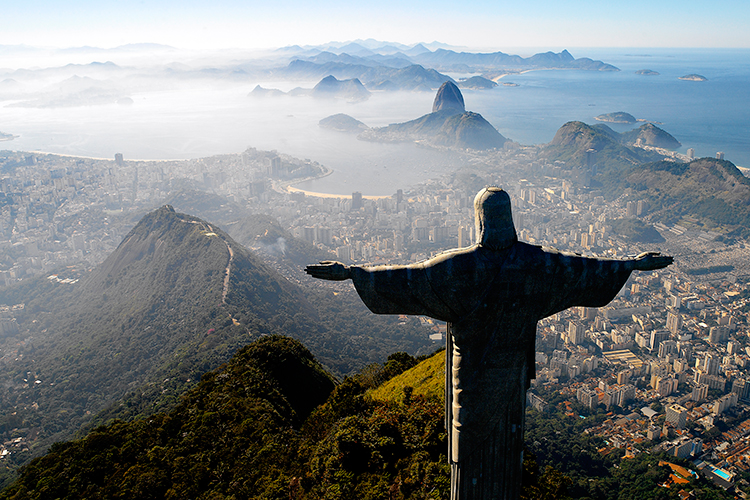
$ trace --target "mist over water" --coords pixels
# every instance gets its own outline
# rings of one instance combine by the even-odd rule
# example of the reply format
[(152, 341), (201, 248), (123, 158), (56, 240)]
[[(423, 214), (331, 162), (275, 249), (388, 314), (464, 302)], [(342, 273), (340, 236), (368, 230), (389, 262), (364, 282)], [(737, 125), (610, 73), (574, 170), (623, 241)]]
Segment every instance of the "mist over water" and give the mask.
[[(251, 146), (315, 160), (334, 170), (332, 175), (297, 186), (304, 189), (340, 194), (360, 191), (367, 195), (386, 195), (457, 168), (462, 161), (455, 155), (405, 144), (381, 144), (358, 141), (355, 136), (321, 129), (317, 121), (336, 113), (346, 113), (372, 127), (410, 120), (430, 112), (435, 93), (375, 92), (367, 102), (351, 103), (340, 100), (318, 100), (305, 96), (247, 97), (255, 85), (287, 91), (295, 87), (312, 88), (317, 82), (212, 81), (208, 79), (182, 83), (159, 91), (136, 89), (129, 93), (134, 103), (52, 108), (9, 107), (15, 100), (0, 101), (0, 131), (20, 136), (12, 141), (0, 143), (0, 149), (29, 150), (108, 158), (121, 151), (127, 159), (185, 159), (240, 152)], [(727, 159), (740, 166), (750, 166), (750, 94), (750, 50), (699, 51), (580, 49), (572, 54), (600, 59), (620, 67), (620, 72), (552, 70), (509, 75), (499, 81), (517, 83), (517, 87), (500, 86), (486, 91), (463, 90), (467, 109), (480, 113), (506, 137), (526, 145), (550, 142), (558, 128), (571, 119), (593, 124), (596, 115), (623, 110), (640, 119), (655, 121), (683, 144), (682, 152), (694, 147), (697, 156), (713, 156), (723, 150)], [(696, 72), (708, 78), (706, 82), (680, 81), (677, 77)], [(638, 69), (658, 70), (659, 76), (635, 75)], [(620, 133), (634, 126), (609, 125)]]
[(318, 126), (319, 120), (336, 113), (347, 113), (371, 126), (382, 126), (415, 118), (431, 111), (433, 95), (429, 93), (376, 93), (368, 101), (356, 104), (335, 100), (318, 100), (305, 96), (287, 96), (255, 98), (246, 96), (254, 86), (245, 85), (227, 89), (203, 88), (141, 93), (133, 96), (133, 104), (67, 108), (4, 108), (5, 120), (2, 130), (21, 136), (10, 142), (0, 143), (0, 148), (7, 148), (106, 158), (111, 158), (120, 151), (126, 159), (186, 159), (244, 151), (248, 147), (279, 152), (316, 161), (335, 171), (331, 176), (297, 185), (302, 189), (338, 194), (360, 191), (367, 195), (389, 195), (422, 181), (456, 169), (462, 161), (454, 154), (416, 147), (411, 144), (383, 144), (356, 140), (356, 136), (323, 129)]

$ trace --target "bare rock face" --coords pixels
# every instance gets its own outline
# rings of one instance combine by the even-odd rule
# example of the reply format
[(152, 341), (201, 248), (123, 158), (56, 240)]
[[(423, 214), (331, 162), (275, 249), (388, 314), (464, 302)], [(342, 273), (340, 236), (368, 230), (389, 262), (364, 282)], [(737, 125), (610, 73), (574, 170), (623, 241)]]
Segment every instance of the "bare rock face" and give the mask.
[(463, 113), (466, 111), (463, 97), (458, 87), (452, 81), (445, 81), (437, 92), (433, 105), (432, 112), (436, 112), (444, 110), (451, 110), (457, 113)]

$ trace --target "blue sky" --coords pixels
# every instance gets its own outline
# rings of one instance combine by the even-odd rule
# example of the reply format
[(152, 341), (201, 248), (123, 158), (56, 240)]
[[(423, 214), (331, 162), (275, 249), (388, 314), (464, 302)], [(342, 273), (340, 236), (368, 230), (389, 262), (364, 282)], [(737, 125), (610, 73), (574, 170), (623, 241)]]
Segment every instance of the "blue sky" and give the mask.
[(18, 0), (3, 7), (0, 44), (19, 44), (67, 47), (87, 45), (109, 47), (130, 43), (149, 42), (162, 43), (184, 48), (259, 48), (311, 44), (367, 38), (408, 43), (439, 41), (472, 48), (501, 50), (517, 47), (536, 47), (552, 49), (583, 47), (750, 47), (750, 3), (746, 0), (718, 0), (711, 2), (694, 0), (570, 1), (565, 0), (487, 1), (417, 1), (373, 0), (366, 2), (327, 0), (310, 1), (290, 0), (269, 1), (205, 0)]

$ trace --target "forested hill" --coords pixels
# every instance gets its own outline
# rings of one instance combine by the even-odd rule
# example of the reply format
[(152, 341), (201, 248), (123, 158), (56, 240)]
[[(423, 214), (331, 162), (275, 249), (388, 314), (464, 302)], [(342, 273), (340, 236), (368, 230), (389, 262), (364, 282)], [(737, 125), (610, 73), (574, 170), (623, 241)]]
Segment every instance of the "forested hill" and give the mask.
[[(391, 404), (373, 403), (365, 394), (368, 385), (361, 380), (348, 379), (333, 391), (333, 381), (300, 343), (285, 337), (267, 336), (239, 351), (223, 369), (206, 374), (174, 410), (128, 423), (118, 421), (95, 430), (82, 440), (54, 445), (47, 455), (27, 465), (16, 484), (0, 493), (2, 499), (165, 499), (170, 498), (255, 499), (303, 499), (316, 500), (366, 498), (446, 498), (449, 485), (445, 435), (442, 426), (442, 403), (418, 399)], [(389, 366), (393, 374), (404, 364), (395, 361)], [(383, 373), (369, 372), (369, 381)]]
[(635, 166), (620, 172), (609, 172), (598, 177), (606, 191), (613, 197), (629, 188), (637, 198), (648, 201), (650, 206), (650, 219), (666, 223), (676, 223), (686, 216), (699, 221), (702, 226), (710, 229), (721, 227), (724, 233), (745, 238), (750, 237), (750, 180), (739, 171), (735, 165), (728, 161), (709, 158), (702, 158), (686, 163), (679, 163), (671, 161), (663, 161)]
[(2, 367), (3, 378), (12, 382), (0, 392), (4, 428), (38, 429), (37, 447), (55, 438), (66, 437), (108, 405), (132, 392), (148, 381), (161, 382), (149, 390), (160, 395), (158, 405), (167, 405), (185, 386), (228, 359), (235, 350), (261, 335), (281, 331), (280, 325), (297, 314), (305, 317), (309, 327), (318, 317), (300, 290), (286, 281), (215, 226), (165, 207), (146, 215), (123, 240), (119, 247), (99, 266), (74, 285), (42, 278), (18, 291), (6, 290), (6, 296), (16, 292), (11, 302), (0, 296), (0, 303), (25, 303), (25, 313), (19, 320), (22, 338), (26, 329), (31, 337), (20, 350), (18, 360)]
[(199, 385), (185, 396), (180, 404), (169, 414), (162, 413), (130, 423), (118, 421), (94, 431), (81, 441), (55, 444), (47, 455), (29, 464), (15, 485), (0, 494), (0, 498), (121, 498), (125, 499), (188, 498), (221, 498), (279, 498), (278, 492), (286, 490), (295, 472), (291, 467), (299, 441), (296, 431), (314, 408), (324, 402), (334, 387), (333, 381), (302, 345), (288, 338), (269, 336), (241, 350), (222, 371), (205, 374)]
[(622, 141), (622, 137), (607, 126), (601, 125), (591, 126), (579, 121), (573, 121), (565, 124), (559, 129), (551, 142), (545, 146), (542, 154), (551, 161), (562, 161), (572, 166), (577, 167), (587, 165), (587, 152), (590, 148), (596, 151), (596, 162), (600, 170), (612, 169), (616, 170), (641, 164), (646, 162), (660, 160), (662, 156), (654, 152), (632, 147)]
[(14, 452), (3, 464), (19, 464), (54, 441), (71, 437), (77, 430), (97, 422), (150, 414), (173, 406), (185, 389), (195, 384), (202, 374), (226, 362), (239, 348), (264, 335), (281, 333), (303, 340), (332, 371), (342, 374), (383, 358), (395, 350), (415, 351), (430, 343), (416, 321), (399, 322), (397, 317), (376, 317), (344, 294), (304, 289), (286, 280), (213, 224), (172, 210), (168, 205), (145, 216), (105, 261), (74, 284), (44, 277), (0, 291), (0, 303), (26, 305), (18, 316), (19, 332), (13, 337), (0, 339), (14, 357), (0, 367), (0, 375), (6, 383), (0, 388), (0, 436), (7, 440), (12, 434), (23, 436), (30, 452)]
[[(448, 499), (450, 483), (446, 435), (443, 422), (443, 399), (429, 393), (442, 383), (444, 352), (421, 361), (403, 353), (392, 354), (384, 365), (373, 365), (335, 387), (331, 378), (299, 342), (281, 336), (266, 336), (240, 350), (224, 368), (205, 374), (198, 386), (189, 391), (172, 411), (128, 422), (117, 421), (92, 431), (85, 439), (53, 445), (48, 454), (30, 463), (11, 487), (0, 493), (0, 499), (169, 499), (178, 498), (311, 500), (350, 499)], [(603, 410), (585, 420), (570, 414), (570, 408), (562, 404), (548, 415), (527, 409), (527, 451), (524, 456), (523, 500), (569, 500), (576, 497), (592, 500), (617, 500), (643, 498), (679, 499), (677, 488), (664, 488), (671, 470), (658, 464), (661, 457), (645, 453), (624, 460), (621, 453), (600, 454), (603, 439), (590, 437), (581, 431), (594, 420), (606, 418)], [(702, 479), (692, 479), (686, 489), (696, 491), (699, 498), (727, 499), (731, 497)], [(380, 385), (385, 388), (375, 398), (371, 390)]]

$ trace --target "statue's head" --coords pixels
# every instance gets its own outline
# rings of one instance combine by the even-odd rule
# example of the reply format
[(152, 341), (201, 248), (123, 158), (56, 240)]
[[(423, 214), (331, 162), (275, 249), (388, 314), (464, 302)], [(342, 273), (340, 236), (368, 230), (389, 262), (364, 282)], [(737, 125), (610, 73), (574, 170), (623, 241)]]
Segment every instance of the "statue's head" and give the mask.
[(518, 241), (512, 218), (510, 197), (503, 189), (496, 187), (489, 187), (480, 191), (476, 196), (474, 201), (475, 213), (475, 223), (477, 239), (481, 246), (496, 250), (507, 248)]

